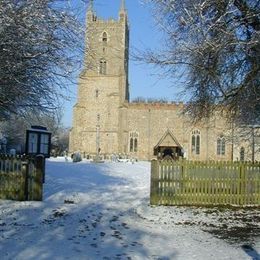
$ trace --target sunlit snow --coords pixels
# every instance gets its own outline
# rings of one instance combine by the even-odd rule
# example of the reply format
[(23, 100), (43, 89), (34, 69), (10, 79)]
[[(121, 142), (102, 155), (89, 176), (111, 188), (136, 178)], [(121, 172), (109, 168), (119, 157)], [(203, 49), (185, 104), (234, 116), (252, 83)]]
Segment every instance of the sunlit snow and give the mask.
[(259, 229), (259, 209), (242, 210), (190, 207), (149, 207), (150, 162), (124, 163), (114, 163), (108, 162), (96, 164), (85, 161), (78, 163), (66, 162), (64, 158), (57, 158), (46, 161), (46, 182), (44, 186), (44, 202), (24, 202), (0, 201), (0, 259), (186, 259), (259, 259), (260, 246)]

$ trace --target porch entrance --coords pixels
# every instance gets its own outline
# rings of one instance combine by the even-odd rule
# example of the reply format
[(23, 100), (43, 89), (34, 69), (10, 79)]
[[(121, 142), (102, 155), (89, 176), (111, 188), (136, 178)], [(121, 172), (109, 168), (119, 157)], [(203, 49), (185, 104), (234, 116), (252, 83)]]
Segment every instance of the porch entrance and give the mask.
[(168, 147), (166, 146), (160, 146), (154, 149), (154, 155), (156, 155), (158, 159), (170, 159), (177, 160), (181, 157), (183, 157), (182, 149), (181, 147), (173, 146)]
[(183, 150), (181, 146), (177, 140), (174, 136), (170, 131), (171, 130), (167, 130), (158, 143), (154, 148), (154, 155), (157, 156), (158, 159), (168, 159), (177, 160), (181, 157), (183, 157)]

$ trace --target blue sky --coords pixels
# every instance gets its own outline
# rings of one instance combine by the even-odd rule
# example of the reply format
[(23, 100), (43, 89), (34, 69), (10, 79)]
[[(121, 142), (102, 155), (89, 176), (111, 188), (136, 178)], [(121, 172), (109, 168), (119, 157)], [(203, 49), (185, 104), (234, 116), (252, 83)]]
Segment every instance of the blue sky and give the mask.
[[(173, 83), (173, 80), (162, 78), (160, 71), (146, 64), (135, 63), (130, 57), (129, 74), (130, 96), (131, 100), (137, 97), (152, 98), (166, 98), (170, 100), (176, 100), (178, 91), (180, 87), (177, 83)], [(151, 12), (148, 5), (144, 4), (145, 0), (126, 0), (126, 7), (128, 14), (128, 18), (130, 26), (130, 51), (135, 48), (143, 50), (147, 48), (159, 49), (161, 45), (163, 36), (156, 28)], [(112, 18), (117, 19), (120, 6), (121, 0), (94, 0), (94, 8), (98, 17), (101, 17), (105, 19)], [(64, 103), (64, 110), (63, 123), (65, 127), (70, 127), (72, 123), (72, 112), (73, 106), (76, 102), (77, 86), (73, 87), (70, 100)]]

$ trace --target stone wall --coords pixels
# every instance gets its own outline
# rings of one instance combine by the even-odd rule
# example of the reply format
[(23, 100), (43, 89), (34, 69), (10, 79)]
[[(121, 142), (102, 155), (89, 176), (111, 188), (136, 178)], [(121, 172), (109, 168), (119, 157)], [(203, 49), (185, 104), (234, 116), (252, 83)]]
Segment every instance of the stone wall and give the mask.
[[(194, 125), (189, 118), (183, 115), (184, 104), (165, 104), (129, 103), (127, 108), (121, 120), (124, 121), (125, 132), (127, 137), (121, 142), (128, 142), (123, 144), (128, 149), (127, 151), (131, 156), (143, 159), (149, 159), (153, 158), (154, 147), (156, 146), (166, 131), (169, 130), (174, 136), (184, 150), (187, 159), (196, 160), (231, 160), (231, 143), (226, 142), (226, 150), (225, 155), (217, 155), (217, 138), (229, 131), (229, 125), (225, 123), (224, 118), (217, 117), (209, 122), (202, 123), (199, 125)], [(191, 148), (191, 138), (193, 130), (200, 130), (200, 154), (197, 155), (192, 153)], [(137, 132), (139, 136), (138, 139), (138, 151), (131, 154), (129, 148), (129, 132)]]

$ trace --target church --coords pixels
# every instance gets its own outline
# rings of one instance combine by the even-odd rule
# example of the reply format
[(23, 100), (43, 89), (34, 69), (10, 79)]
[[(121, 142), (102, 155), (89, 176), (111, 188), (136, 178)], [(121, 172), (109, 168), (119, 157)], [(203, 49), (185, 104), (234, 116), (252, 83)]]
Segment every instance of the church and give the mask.
[(97, 155), (104, 159), (109, 159), (114, 155), (141, 160), (150, 160), (154, 158), (168, 158), (177, 159), (181, 157), (191, 160), (215, 160), (219, 161), (236, 160), (251, 160), (252, 153), (251, 144), (234, 143), (233, 138), (227, 138), (230, 133), (235, 134), (231, 124), (227, 122), (221, 113), (216, 113), (215, 117), (194, 126), (190, 117), (183, 115), (184, 103), (162, 103), (130, 102), (128, 78), (129, 46), (129, 30), (127, 13), (124, 0), (122, 0), (117, 19), (105, 20), (97, 16), (93, 8), (92, 0), (87, 12), (86, 48), (85, 61), (86, 65), (79, 78), (78, 94), (77, 101), (73, 109), (73, 123), (70, 135), (69, 153), (79, 152), (88, 158), (93, 158)]

